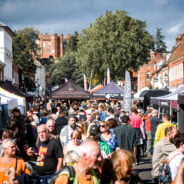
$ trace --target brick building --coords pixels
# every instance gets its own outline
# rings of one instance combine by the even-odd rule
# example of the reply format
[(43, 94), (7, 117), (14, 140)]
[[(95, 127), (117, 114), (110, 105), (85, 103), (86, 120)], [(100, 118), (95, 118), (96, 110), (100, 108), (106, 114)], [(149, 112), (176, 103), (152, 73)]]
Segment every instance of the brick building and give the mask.
[(140, 67), (138, 71), (138, 76), (137, 80), (138, 84), (138, 90), (139, 92), (142, 88), (147, 87), (157, 89), (164, 89), (168, 88), (168, 73), (167, 60), (167, 56), (165, 55), (161, 55), (160, 53), (156, 53), (151, 50), (150, 53), (150, 61), (146, 64)]
[(171, 55), (169, 59), (169, 84), (170, 88), (175, 88), (180, 85), (183, 84), (184, 84), (184, 33), (182, 33), (182, 34), (176, 37), (176, 43)]
[(58, 35), (59, 34), (49, 34), (45, 33), (47, 34), (39, 34), (39, 40), (37, 40), (37, 44), (38, 44), (40, 48), (39, 55), (40, 58), (49, 58), (51, 55), (54, 58), (62, 57), (64, 54), (64, 47), (65, 43), (69, 37), (71, 35), (68, 35), (65, 39), (62, 34)]

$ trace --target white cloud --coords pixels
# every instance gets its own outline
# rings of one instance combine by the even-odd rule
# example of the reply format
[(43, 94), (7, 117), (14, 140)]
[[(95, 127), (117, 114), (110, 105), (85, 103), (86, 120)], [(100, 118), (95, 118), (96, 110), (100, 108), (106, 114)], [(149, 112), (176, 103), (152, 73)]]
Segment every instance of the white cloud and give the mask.
[(179, 23), (169, 28), (167, 32), (169, 33), (167, 34), (177, 34), (181, 32), (182, 31), (183, 23)]

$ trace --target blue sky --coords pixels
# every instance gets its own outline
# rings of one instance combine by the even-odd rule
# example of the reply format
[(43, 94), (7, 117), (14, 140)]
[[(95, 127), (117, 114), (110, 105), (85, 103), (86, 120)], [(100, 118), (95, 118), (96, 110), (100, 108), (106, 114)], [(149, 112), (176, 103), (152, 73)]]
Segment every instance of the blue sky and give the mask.
[(142, 20), (147, 22), (147, 30), (153, 35), (155, 35), (157, 27), (162, 28), (162, 32), (165, 37), (165, 40), (169, 49), (173, 47), (175, 43), (176, 35), (181, 34), (184, 30), (184, 0), (0, 0), (0, 22), (2, 22), (9, 26), (12, 30), (16, 30), (21, 29), (25, 27), (33, 27), (37, 29), (42, 33), (55, 33), (64, 34), (65, 36), (69, 33), (73, 33), (76, 31), (80, 32), (84, 28), (88, 27), (91, 22), (92, 24), (99, 15), (104, 15), (106, 10), (114, 11), (117, 10), (124, 10), (128, 12), (131, 17)]

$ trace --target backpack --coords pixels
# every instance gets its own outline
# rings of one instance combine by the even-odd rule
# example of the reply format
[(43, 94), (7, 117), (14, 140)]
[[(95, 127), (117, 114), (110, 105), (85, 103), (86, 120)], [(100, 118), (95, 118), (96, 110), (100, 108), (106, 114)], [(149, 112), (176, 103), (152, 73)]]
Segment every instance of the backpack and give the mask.
[(161, 160), (159, 166), (158, 174), (158, 178), (159, 184), (171, 184), (172, 182), (171, 172), (169, 164), (172, 159), (178, 155), (181, 155), (181, 153), (177, 153), (179, 154), (175, 154), (173, 157), (172, 156), (170, 160), (166, 159), (168, 160)]
[(73, 184), (73, 183), (75, 179), (75, 171), (73, 166), (64, 166), (64, 167), (59, 170), (59, 171), (55, 173), (53, 177), (51, 179), (49, 183), (50, 184), (55, 184), (55, 182), (58, 176), (59, 177), (61, 175), (68, 175), (69, 183), (69, 184)]

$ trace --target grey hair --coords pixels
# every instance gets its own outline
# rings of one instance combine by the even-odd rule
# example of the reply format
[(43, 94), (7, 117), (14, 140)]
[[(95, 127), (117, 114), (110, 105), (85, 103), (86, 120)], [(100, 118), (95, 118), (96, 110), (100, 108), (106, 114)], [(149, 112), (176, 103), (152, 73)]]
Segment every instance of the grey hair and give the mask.
[(15, 139), (5, 139), (4, 141), (3, 139), (2, 147), (3, 145), (3, 149), (8, 148), (10, 144), (11, 143), (15, 143), (16, 145), (16, 143)]

